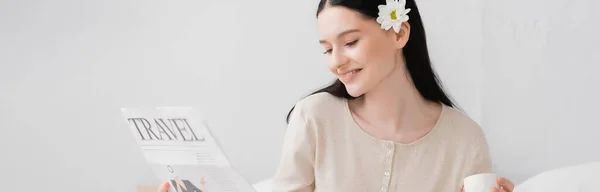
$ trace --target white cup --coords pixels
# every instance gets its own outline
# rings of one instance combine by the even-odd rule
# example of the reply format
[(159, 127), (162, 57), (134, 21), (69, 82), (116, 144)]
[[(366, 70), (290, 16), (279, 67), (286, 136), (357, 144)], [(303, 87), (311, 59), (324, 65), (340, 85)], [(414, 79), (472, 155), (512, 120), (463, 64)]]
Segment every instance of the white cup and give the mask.
[(478, 174), (469, 176), (465, 178), (463, 182), (464, 192), (490, 192), (495, 188), (499, 188), (497, 181), (497, 175), (492, 173), (486, 173), (482, 174)]

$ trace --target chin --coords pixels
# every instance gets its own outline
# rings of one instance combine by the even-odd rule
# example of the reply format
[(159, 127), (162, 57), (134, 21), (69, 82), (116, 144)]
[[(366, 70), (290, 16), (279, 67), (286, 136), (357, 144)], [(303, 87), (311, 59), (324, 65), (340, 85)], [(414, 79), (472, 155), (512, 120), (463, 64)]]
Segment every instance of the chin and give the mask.
[(345, 85), (348, 93), (350, 95), (353, 97), (359, 97), (361, 96), (366, 92), (363, 90), (363, 86), (358, 85), (354, 85), (350, 84), (352, 85)]

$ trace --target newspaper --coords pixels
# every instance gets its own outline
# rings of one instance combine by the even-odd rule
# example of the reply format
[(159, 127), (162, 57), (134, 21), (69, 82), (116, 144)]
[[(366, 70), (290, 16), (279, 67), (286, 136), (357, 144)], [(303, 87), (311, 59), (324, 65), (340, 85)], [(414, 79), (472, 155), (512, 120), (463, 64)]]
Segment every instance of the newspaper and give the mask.
[(161, 181), (169, 181), (171, 185), (171, 191), (178, 192), (253, 192), (254, 190), (248, 182), (230, 166), (230, 163), (198, 114), (192, 107), (159, 107), (150, 109), (128, 108), (121, 108), (122, 113), (147, 162)]

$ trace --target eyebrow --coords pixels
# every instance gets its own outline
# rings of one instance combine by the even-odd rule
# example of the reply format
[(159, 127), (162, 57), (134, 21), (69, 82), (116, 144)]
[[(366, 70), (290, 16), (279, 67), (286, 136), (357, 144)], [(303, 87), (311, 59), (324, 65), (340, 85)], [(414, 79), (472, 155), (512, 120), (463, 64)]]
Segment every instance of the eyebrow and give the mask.
[[(344, 31), (338, 34), (337, 37), (338, 38), (351, 33), (357, 32), (361, 31), (357, 29), (350, 29), (345, 31)], [(319, 40), (319, 44), (320, 42), (321, 44), (327, 42), (324, 40)]]

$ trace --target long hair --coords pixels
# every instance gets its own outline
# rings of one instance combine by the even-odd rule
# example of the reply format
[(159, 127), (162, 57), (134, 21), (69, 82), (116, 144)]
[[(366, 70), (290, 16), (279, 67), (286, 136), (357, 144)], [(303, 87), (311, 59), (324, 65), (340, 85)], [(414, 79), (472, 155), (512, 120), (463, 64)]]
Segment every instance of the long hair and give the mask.
[[(403, 53), (406, 61), (406, 68), (411, 79), (420, 95), (426, 100), (434, 102), (438, 102), (451, 107), (455, 107), (455, 105), (444, 91), (440, 82), (432, 66), (428, 51), (425, 32), (419, 10), (414, 0), (406, 0), (406, 8), (412, 9), (408, 14), (410, 18), (408, 21), (411, 27), (409, 40), (403, 49)], [(386, 4), (386, 0), (321, 0), (318, 6), (317, 13), (317, 18), (327, 5), (332, 6), (342, 6), (360, 13), (366, 17), (375, 20), (378, 16), (378, 5)], [(344, 84), (337, 78), (333, 83), (310, 94), (309, 96), (317, 93), (326, 92), (336, 97), (343, 98), (350, 100), (356, 99), (347, 92)], [(294, 109), (294, 106), (288, 113), (286, 119), (288, 123), (290, 115)]]

